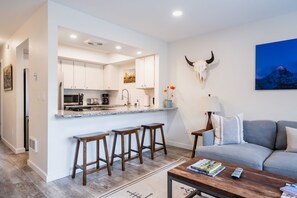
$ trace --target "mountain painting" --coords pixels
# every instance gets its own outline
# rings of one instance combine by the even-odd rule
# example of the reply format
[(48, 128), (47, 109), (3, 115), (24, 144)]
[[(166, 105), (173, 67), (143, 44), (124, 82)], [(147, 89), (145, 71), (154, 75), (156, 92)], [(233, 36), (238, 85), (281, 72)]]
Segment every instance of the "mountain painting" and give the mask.
[(268, 90), (291, 89), (297, 89), (297, 39), (276, 42), (265, 44), (256, 45), (256, 90)]

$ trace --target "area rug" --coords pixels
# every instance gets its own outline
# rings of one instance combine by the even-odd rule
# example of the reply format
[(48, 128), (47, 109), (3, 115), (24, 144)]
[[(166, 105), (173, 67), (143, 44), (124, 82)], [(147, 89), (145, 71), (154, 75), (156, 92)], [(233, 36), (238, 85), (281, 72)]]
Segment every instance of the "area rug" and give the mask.
[[(177, 166), (186, 161), (185, 159), (181, 159), (167, 165), (147, 174), (128, 183), (114, 189), (98, 197), (100, 198), (167, 198), (167, 171)], [(173, 181), (173, 198), (180, 198), (185, 197), (195, 190), (194, 188), (187, 186), (177, 182)], [(207, 196), (200, 196), (196, 195), (195, 198), (202, 197), (209, 197)]]

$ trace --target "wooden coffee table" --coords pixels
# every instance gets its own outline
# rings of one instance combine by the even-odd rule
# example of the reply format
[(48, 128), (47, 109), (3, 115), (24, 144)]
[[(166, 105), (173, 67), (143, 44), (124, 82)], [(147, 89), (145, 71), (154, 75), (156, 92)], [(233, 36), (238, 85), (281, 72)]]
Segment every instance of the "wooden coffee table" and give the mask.
[[(264, 171), (258, 170), (243, 166), (240, 166), (235, 164), (222, 162), (226, 169), (218, 175), (214, 177), (212, 177), (197, 173), (186, 169), (188, 166), (193, 164), (199, 160), (204, 158), (202, 157), (196, 157), (168, 171), (168, 179), (167, 194), (168, 198), (172, 198), (172, 181), (176, 181), (192, 187), (200, 191), (216, 197), (247, 197), (254, 198), (265, 197), (269, 198), (276, 197), (280, 198), (282, 193), (279, 189), (287, 183), (296, 183), (297, 179), (294, 179), (289, 177), (278, 175)], [(235, 168), (240, 167), (244, 169), (240, 179), (233, 179), (231, 175)]]

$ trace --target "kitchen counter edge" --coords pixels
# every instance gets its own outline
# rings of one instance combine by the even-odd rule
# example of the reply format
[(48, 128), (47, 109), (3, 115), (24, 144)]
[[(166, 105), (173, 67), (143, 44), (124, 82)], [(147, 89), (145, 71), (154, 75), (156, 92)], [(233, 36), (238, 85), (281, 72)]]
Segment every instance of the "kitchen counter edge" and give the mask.
[(121, 108), (112, 110), (90, 111), (75, 111), (63, 110), (59, 110), (57, 114), (55, 114), (55, 117), (58, 118), (70, 118), (87, 117), (102, 116), (115, 115), (126, 114), (139, 113), (154, 112), (163, 111), (176, 110), (177, 108), (178, 107), (168, 108), (160, 108), (148, 107), (144, 107), (142, 108), (133, 108), (125, 109)]

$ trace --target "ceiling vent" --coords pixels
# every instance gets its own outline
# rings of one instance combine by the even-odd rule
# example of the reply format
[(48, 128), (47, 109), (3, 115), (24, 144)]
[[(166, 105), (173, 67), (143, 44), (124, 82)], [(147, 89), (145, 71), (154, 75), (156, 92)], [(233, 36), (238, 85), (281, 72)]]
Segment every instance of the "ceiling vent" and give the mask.
[(90, 46), (94, 46), (94, 47), (98, 46), (102, 46), (104, 44), (101, 42), (89, 40), (85, 40), (87, 41), (84, 41), (84, 43)]

